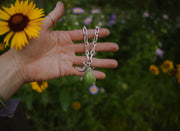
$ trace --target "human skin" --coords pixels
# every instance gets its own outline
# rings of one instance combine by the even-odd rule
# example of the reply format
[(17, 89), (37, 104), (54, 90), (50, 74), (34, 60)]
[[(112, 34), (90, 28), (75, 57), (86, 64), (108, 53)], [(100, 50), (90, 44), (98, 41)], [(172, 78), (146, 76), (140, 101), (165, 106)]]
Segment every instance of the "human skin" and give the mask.
[[(54, 10), (48, 14), (43, 22), (42, 29), (38, 38), (32, 39), (29, 40), (29, 44), (25, 46), (22, 50), (16, 50), (13, 48), (8, 51), (0, 56), (0, 96), (4, 98), (6, 101), (25, 83), (35, 81), (49, 80), (52, 79), (65, 76), (84, 76), (85, 73), (77, 70), (81, 67), (76, 66), (82, 66), (84, 61), (86, 61), (86, 56), (76, 56), (76, 53), (84, 53), (85, 48), (83, 43), (74, 44), (73, 41), (83, 41), (83, 30), (61, 31), (54, 31), (50, 30), (53, 25), (63, 16), (64, 10), (64, 6), (62, 2), (58, 2)], [(116, 60), (110, 59), (102, 59), (94, 58), (91, 66), (95, 67), (104, 68), (116, 68), (118, 64)], [(118, 50), (118, 46), (116, 43), (108, 42), (98, 43), (96, 47), (96, 52), (103, 51), (107, 51), (114, 52)], [(99, 34), (99, 38), (108, 36), (110, 34), (109, 29), (101, 28)], [(94, 74), (97, 79), (104, 79), (106, 75), (102, 72), (94, 70)], [(88, 32), (88, 38), (93, 38), (95, 29), (89, 29)], [(92, 47), (92, 44), (89, 46)]]

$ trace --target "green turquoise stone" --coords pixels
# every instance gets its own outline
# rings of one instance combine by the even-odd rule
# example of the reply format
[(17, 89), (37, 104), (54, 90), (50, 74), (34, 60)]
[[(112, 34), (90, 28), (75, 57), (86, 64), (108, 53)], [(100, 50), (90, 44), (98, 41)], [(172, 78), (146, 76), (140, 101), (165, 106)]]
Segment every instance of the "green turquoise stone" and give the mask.
[(84, 77), (85, 81), (89, 84), (91, 84), (95, 83), (96, 79), (93, 72), (91, 68), (88, 68), (86, 72), (85, 71), (85, 76)]

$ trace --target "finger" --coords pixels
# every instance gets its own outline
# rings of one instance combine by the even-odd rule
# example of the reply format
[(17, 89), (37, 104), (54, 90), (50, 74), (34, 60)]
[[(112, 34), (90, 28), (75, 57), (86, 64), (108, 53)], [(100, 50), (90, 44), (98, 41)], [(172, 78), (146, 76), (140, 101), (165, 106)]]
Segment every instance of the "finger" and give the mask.
[[(92, 61), (91, 67), (92, 65), (92, 67), (105, 68), (116, 68), (118, 66), (118, 62), (116, 60), (112, 59), (105, 59), (93, 58)], [(75, 55), (73, 64), (76, 65), (82, 66), (83, 64), (83, 62), (87, 61), (87, 60), (86, 56), (76, 56)]]
[[(106, 75), (105, 74), (104, 72), (100, 72), (100, 71), (93, 70), (94, 75), (96, 78), (97, 79), (104, 79)], [(85, 74), (85, 72), (81, 72), (77, 69), (80, 69), (80, 67), (74, 67), (73, 75), (76, 76), (78, 76), (83, 77)]]
[[(83, 30), (71, 30), (73, 31), (68, 31), (69, 34), (73, 42), (74, 41), (80, 41), (84, 39)], [(108, 29), (104, 28), (100, 28), (99, 35), (98, 33), (99, 37), (105, 37), (109, 35), (110, 33), (110, 31)], [(95, 33), (95, 29), (89, 29), (88, 32), (88, 39), (89, 39), (93, 38)]]
[[(103, 42), (105, 43), (97, 43), (95, 50), (97, 52), (105, 51), (110, 52), (115, 52), (119, 50), (119, 46), (115, 43), (107, 42)], [(79, 44), (74, 44), (75, 53), (83, 53), (85, 50), (85, 44), (83, 43), (77, 43)], [(93, 46), (92, 43), (89, 43), (89, 50), (91, 50)]]
[(57, 2), (56, 6), (53, 11), (48, 14), (45, 18), (43, 26), (44, 29), (49, 29), (56, 24), (63, 15), (64, 13), (64, 4), (63, 3), (59, 1), (60, 2)]

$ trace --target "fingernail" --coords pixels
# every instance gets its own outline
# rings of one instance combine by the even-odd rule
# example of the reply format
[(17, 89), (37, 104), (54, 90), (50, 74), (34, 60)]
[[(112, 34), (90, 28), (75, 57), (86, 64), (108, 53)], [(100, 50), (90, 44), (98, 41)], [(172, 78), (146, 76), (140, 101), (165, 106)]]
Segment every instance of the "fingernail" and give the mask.
[(61, 4), (63, 3), (60, 1), (58, 1), (56, 5), (56, 7), (60, 5)]

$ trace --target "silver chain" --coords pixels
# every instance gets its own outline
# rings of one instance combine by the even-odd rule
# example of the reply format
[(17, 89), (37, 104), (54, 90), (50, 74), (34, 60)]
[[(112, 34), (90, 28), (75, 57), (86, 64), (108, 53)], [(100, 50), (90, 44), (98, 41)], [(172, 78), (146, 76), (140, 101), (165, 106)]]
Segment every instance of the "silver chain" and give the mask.
[(80, 69), (77, 69), (82, 72), (83, 72), (87, 70), (87, 69), (92, 67), (90, 67), (92, 63), (92, 59), (94, 55), (95, 56), (96, 55), (95, 48), (97, 44), (98, 36), (98, 35), (100, 28), (97, 26), (96, 25), (95, 33), (92, 44), (93, 46), (91, 50), (89, 48), (88, 35), (88, 31), (86, 27), (84, 25), (83, 32), (84, 37), (85, 49), (85, 54), (87, 58), (87, 61), (82, 63), (85, 65)]
[(97, 44), (98, 38), (98, 34), (100, 29), (99, 26), (96, 26), (95, 33), (92, 44), (93, 46), (91, 50), (89, 50), (88, 34), (88, 33), (87, 29), (84, 25), (83, 32), (84, 36), (85, 50), (85, 54), (87, 58), (87, 62), (85, 63), (83, 63), (90, 67), (91, 63), (92, 65), (92, 60), (93, 56), (95, 56), (96, 55), (95, 48)]

